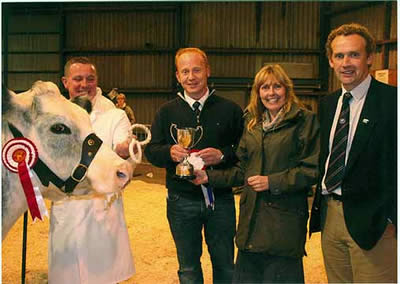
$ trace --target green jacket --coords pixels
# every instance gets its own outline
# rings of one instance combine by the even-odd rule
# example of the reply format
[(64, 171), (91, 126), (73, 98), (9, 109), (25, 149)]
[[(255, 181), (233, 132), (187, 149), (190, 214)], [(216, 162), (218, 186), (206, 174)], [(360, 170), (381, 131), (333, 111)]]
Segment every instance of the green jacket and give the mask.
[[(315, 115), (294, 105), (288, 114), (271, 130), (264, 132), (260, 123), (254, 127), (252, 131), (245, 130), (237, 150), (237, 155), (240, 161), (232, 168), (225, 170), (208, 170), (209, 183), (215, 187), (245, 185), (240, 200), (240, 211), (236, 242), (239, 249), (254, 252), (266, 252), (272, 255), (300, 257), (304, 255), (304, 247), (306, 238), (308, 214), (307, 193), (310, 187), (317, 182), (319, 146), (319, 124)], [(247, 178), (256, 175), (269, 176), (269, 190), (257, 193), (246, 185)], [(246, 126), (251, 118), (248, 113), (246, 119)]]

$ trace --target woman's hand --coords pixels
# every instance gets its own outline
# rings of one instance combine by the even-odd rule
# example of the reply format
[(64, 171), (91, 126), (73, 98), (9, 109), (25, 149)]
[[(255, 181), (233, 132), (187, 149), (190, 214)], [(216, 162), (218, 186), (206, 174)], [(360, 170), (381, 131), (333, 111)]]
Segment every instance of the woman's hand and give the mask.
[(208, 183), (208, 178), (207, 174), (205, 170), (194, 170), (194, 173), (196, 177), (195, 179), (191, 181), (192, 183), (196, 185), (200, 185), (203, 184)]
[(267, 190), (269, 190), (269, 183), (268, 176), (264, 176), (256, 175), (258, 176), (253, 176), (249, 177), (247, 181), (249, 186), (255, 191), (259, 192)]

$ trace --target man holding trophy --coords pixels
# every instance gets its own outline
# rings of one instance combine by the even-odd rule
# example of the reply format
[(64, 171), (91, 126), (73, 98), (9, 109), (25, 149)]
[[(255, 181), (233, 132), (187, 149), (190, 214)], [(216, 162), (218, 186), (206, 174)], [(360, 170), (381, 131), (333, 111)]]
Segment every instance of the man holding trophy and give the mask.
[(163, 105), (157, 113), (152, 125), (151, 132), (152, 138), (145, 150), (146, 157), (154, 166), (166, 168), (166, 186), (168, 190), (167, 201), (167, 216), (173, 238), (176, 246), (179, 265), (178, 276), (181, 283), (203, 283), (203, 277), (200, 259), (202, 252), (202, 228), (211, 258), (213, 270), (213, 283), (231, 283), (233, 273), (234, 241), (236, 223), (234, 199), (231, 188), (212, 188), (208, 185), (196, 186), (189, 181), (194, 178), (193, 170), (207, 167), (220, 168), (231, 167), (236, 161), (235, 148), (239, 141), (243, 130), (243, 113), (240, 107), (233, 102), (216, 95), (214, 90), (208, 89), (207, 80), (210, 75), (210, 69), (207, 56), (203, 51), (197, 48), (186, 48), (178, 50), (175, 57), (176, 77), (183, 88), (183, 93), (178, 92), (177, 97)]

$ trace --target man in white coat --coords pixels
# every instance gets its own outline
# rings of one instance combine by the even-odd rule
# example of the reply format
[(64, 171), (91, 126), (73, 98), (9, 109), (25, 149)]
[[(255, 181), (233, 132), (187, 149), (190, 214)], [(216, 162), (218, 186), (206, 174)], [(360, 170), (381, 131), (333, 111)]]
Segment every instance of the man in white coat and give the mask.
[[(50, 284), (87, 284), (108, 284), (120, 282), (129, 278), (135, 273), (134, 265), (124, 213), (122, 196), (108, 202), (105, 198), (92, 196), (88, 198), (80, 199), (71, 197), (52, 203), (49, 234), (49, 265), (48, 280)], [(131, 138), (130, 123), (124, 111), (116, 108), (113, 103), (102, 95), (101, 89), (97, 87), (97, 73), (94, 64), (84, 57), (76, 57), (69, 60), (65, 66), (62, 81), (71, 99), (84, 95), (88, 97), (92, 104), (92, 109), (90, 116), (93, 128), (96, 134), (103, 142), (111, 147), (120, 156), (125, 159), (129, 157), (129, 142)]]

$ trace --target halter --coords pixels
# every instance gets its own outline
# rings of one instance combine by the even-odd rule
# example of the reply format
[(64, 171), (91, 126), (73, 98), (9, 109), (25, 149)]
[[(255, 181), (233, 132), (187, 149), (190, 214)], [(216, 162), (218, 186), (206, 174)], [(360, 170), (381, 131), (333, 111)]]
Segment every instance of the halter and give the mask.
[[(132, 131), (137, 128), (141, 129), (145, 132), (146, 136), (146, 139), (142, 141), (137, 140), (139, 139), (132, 138), (132, 139), (129, 145), (129, 151), (131, 159), (137, 164), (140, 164), (142, 160), (142, 151), (141, 146), (143, 146), (149, 143), (151, 139), (151, 132), (149, 128), (142, 124), (133, 124), (131, 127), (131, 131)], [(135, 154), (133, 149), (136, 144), (137, 153)]]
[[(61, 190), (65, 186), (64, 193), (72, 193), (77, 184), (81, 182), (85, 179), (87, 172), (88, 168), (98, 151), (103, 141), (93, 133), (90, 133), (85, 139), (82, 146), (81, 160), (74, 168), (69, 178), (65, 181), (58, 177), (52, 170), (48, 168), (46, 164), (39, 158), (35, 165), (33, 167), (34, 172), (35, 172), (42, 184), (44, 186), (48, 187), (50, 181)], [(11, 131), (15, 138), (19, 138), (24, 137), (22, 133), (14, 126), (10, 123), (8, 123), (9, 128)]]

